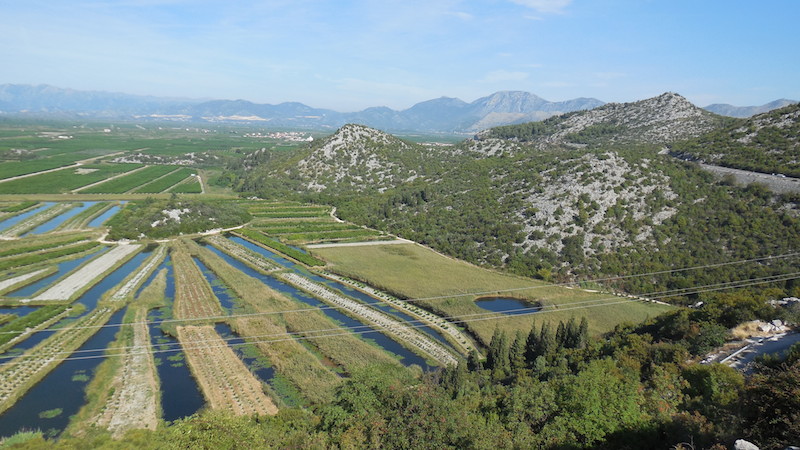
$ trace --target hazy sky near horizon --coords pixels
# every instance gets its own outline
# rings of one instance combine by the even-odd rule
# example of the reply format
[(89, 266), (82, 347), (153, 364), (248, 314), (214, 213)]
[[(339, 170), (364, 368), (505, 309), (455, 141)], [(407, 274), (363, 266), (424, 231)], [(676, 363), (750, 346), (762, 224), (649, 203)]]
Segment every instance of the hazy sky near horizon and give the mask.
[(502, 90), (524, 90), (554, 101), (590, 96), (608, 102), (635, 101), (669, 91), (680, 93), (699, 106), (715, 103), (758, 105), (780, 98), (800, 99), (800, 35), (797, 31), (800, 2), (789, 0), (395, 0), (108, 0), (0, 0), (0, 83), (41, 84), (84, 90), (98, 90), (162, 96), (248, 100), (259, 103), (297, 101), (316, 107), (352, 112), (373, 105), (404, 109), (420, 101), (446, 96), (469, 101)]

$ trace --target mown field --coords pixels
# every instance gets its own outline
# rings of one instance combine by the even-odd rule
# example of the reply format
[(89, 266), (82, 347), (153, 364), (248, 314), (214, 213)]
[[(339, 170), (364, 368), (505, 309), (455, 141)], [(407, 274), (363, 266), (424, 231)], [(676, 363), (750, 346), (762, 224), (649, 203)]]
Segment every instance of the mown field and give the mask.
[[(549, 285), (543, 282), (509, 275), (485, 269), (444, 256), (416, 244), (401, 244), (318, 248), (312, 252), (329, 263), (326, 269), (387, 291), (455, 320), (466, 320), (465, 326), (487, 345), (496, 327), (512, 335), (516, 330), (529, 331), (533, 322), (568, 320), (572, 317), (588, 317), (592, 334), (597, 334), (608, 331), (621, 322), (638, 322), (666, 311), (669, 307), (657, 304), (632, 301), (602, 293)], [(542, 312), (521, 316), (494, 315), (475, 305), (475, 299), (496, 296), (517, 298), (539, 303), (545, 306)]]

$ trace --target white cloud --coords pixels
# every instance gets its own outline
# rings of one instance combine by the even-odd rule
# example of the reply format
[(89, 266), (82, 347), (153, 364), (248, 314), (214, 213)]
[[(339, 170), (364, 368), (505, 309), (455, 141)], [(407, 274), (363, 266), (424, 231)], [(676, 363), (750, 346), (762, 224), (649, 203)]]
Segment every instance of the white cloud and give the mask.
[(526, 80), (529, 76), (529, 74), (525, 72), (515, 71), (500, 70), (496, 70), (488, 73), (482, 81), (487, 83)]
[(563, 13), (565, 8), (571, 4), (573, 0), (510, 0), (514, 3), (531, 8), (541, 13)]

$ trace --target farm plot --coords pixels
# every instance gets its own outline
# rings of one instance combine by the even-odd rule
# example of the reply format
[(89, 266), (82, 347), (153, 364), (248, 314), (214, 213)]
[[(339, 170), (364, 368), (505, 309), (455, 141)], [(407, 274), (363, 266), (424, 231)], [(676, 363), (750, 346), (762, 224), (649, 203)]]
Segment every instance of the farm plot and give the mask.
[(139, 170), (120, 176), (114, 178), (96, 185), (84, 189), (76, 190), (85, 193), (106, 193), (110, 194), (119, 193), (125, 193), (130, 191), (165, 175), (178, 169), (176, 166), (147, 166)]
[(282, 267), (256, 253), (221, 236), (212, 236), (205, 239), (206, 241), (231, 256), (242, 261), (252, 267), (265, 273), (267, 273), (282, 269)]
[[(260, 351), (267, 356), (277, 371), (298, 389), (305, 398), (312, 402), (323, 402), (331, 399), (335, 389), (341, 382), (341, 378), (328, 368), (297, 339), (306, 339), (306, 345), (314, 347), (327, 359), (338, 365), (348, 373), (375, 363), (395, 365), (400, 370), (404, 370), (398, 360), (378, 347), (349, 332), (320, 311), (277, 293), (259, 281), (236, 269), (208, 249), (200, 249), (198, 256), (225, 284), (231, 288), (247, 307), (248, 312), (265, 312), (269, 314), (230, 319), (230, 324), (240, 336), (246, 339), (256, 339), (255, 344)], [(297, 311), (281, 313), (279, 311)]]
[[(150, 345), (150, 337), (146, 321), (146, 308), (131, 308), (125, 318), (130, 318), (127, 326), (123, 327), (116, 343), (109, 347), (109, 351), (114, 355), (114, 359), (105, 361), (98, 371), (98, 375), (89, 387), (89, 391), (96, 392), (97, 401), (92, 401), (79, 412), (78, 417), (90, 415), (88, 419), (80, 422), (80, 427), (101, 427), (109, 430), (115, 439), (121, 438), (126, 431), (133, 429), (148, 429), (153, 430), (157, 427), (160, 407), (158, 384), (156, 377), (156, 367)], [(113, 374), (107, 377), (99, 376), (108, 370), (113, 365)]]
[(222, 307), (199, 268), (195, 264), (182, 243), (175, 243), (171, 256), (173, 265), (175, 285), (174, 318), (179, 319), (196, 319), (218, 317), (224, 314)]
[(81, 290), (84, 289), (103, 277), (103, 275), (119, 263), (142, 249), (141, 245), (118, 245), (109, 251), (92, 260), (53, 286), (49, 288), (33, 299), (35, 301), (43, 301), (68, 300)]
[(9, 204), (4, 203), (2, 207), (0, 207), (0, 213), (13, 213), (22, 211), (32, 207), (39, 203), (35, 201), (25, 201), (23, 202), (16, 202)]
[[(565, 322), (572, 318), (589, 318), (590, 332), (595, 335), (612, 330), (617, 324), (627, 321), (637, 323), (666, 311), (670, 307), (649, 303), (633, 302), (606, 294), (552, 285), (536, 280), (495, 272), (444, 256), (422, 246), (414, 244), (319, 248), (314, 251), (330, 262), (326, 270), (369, 284), (402, 299), (412, 299), (413, 304), (431, 311), (456, 323), (466, 320), (463, 324), (482, 344), (488, 345), (496, 328), (512, 336), (517, 331), (529, 332), (533, 321)], [(522, 300), (541, 303), (544, 307), (542, 311), (525, 315), (512, 316), (490, 312), (476, 305), (475, 300), (481, 297), (511, 295)]]
[[(365, 341), (358, 336), (339, 331), (339, 324), (320, 311), (305, 307), (297, 312), (285, 312), (277, 315), (288, 331), (306, 339), (325, 356), (340, 366), (347, 372), (376, 363), (400, 365), (397, 360), (378, 347)], [(200, 249), (198, 255), (226, 284), (232, 288), (238, 297), (246, 303), (249, 309), (258, 312), (273, 312), (297, 310), (300, 303), (273, 290), (257, 280), (235, 269), (213, 253), (205, 249)], [(275, 339), (281, 339), (280, 335)]]
[(43, 329), (56, 322), (68, 314), (68, 305), (53, 305), (43, 307), (23, 317), (19, 317), (9, 322), (0, 328), (0, 353), (23, 340), (33, 333)]
[[(185, 168), (181, 168), (141, 186), (133, 191), (135, 193), (160, 193), (165, 191), (191, 176), (195, 172), (193, 169)], [(174, 166), (167, 166), (174, 168)]]
[(115, 175), (125, 173), (143, 166), (136, 164), (91, 164), (78, 167), (71, 167), (44, 174), (36, 175), (27, 178), (11, 180), (0, 183), (0, 194), (33, 194), (64, 193), (72, 191), (84, 186), (104, 180)]
[(385, 302), (398, 309), (402, 310), (406, 313), (435, 328), (444, 335), (449, 337), (449, 341), (459, 347), (465, 355), (477, 350), (468, 336), (456, 327), (441, 317), (431, 313), (413, 304), (401, 300), (396, 297), (354, 280), (327, 272), (320, 272), (323, 276), (355, 288)]
[(0, 414), (12, 406), (21, 396), (61, 362), (66, 356), (79, 347), (98, 330), (97, 326), (107, 323), (114, 310), (107, 308), (98, 308), (80, 319), (67, 328), (56, 333), (23, 354), (0, 366)]
[(211, 325), (204, 326), (177, 326), (178, 338), (185, 353), (190, 367), (212, 409), (221, 409), (230, 411), (238, 415), (272, 415), (277, 414), (278, 410), (273, 401), (264, 394), (261, 382), (254, 377), (245, 365), (228, 346)]
[(17, 285), (33, 279), (48, 272), (48, 268), (43, 268), (27, 273), (23, 274), (0, 281), (0, 293)]
[(20, 267), (37, 263), (44, 261), (50, 261), (65, 256), (85, 252), (101, 245), (97, 242), (83, 242), (75, 245), (65, 246), (34, 253), (30, 253), (22, 255), (0, 259), (0, 270), (4, 270), (10, 268)]
[(27, 161), (11, 162), (4, 162), (0, 167), (0, 180), (34, 173), (57, 168), (73, 164), (88, 157), (86, 155), (76, 154), (61, 154), (44, 158)]
[(113, 206), (112, 204), (105, 202), (98, 202), (73, 217), (68, 219), (58, 227), (58, 231), (69, 231), (86, 228), (88, 224), (92, 219)]
[(157, 251), (155, 251), (146, 264), (145, 264), (118, 289), (111, 297), (112, 300), (119, 301), (124, 299), (132, 294), (135, 288), (139, 286), (150, 273), (154, 270), (156, 266), (162, 262), (166, 254), (166, 246), (160, 246)]
[(198, 194), (203, 193), (203, 188), (201, 179), (198, 177), (190, 177), (170, 188), (167, 192), (173, 193), (177, 193)]
[(339, 294), (324, 286), (299, 275), (295, 273), (284, 273), (278, 277), (326, 302), (343, 309), (374, 327), (394, 336), (411, 348), (422, 353), (443, 365), (454, 365), (459, 362), (447, 349), (433, 339), (426, 336), (417, 330), (391, 317), (368, 306)]
[(0, 258), (52, 249), (56, 247), (63, 246), (79, 242), (88, 240), (92, 235), (88, 233), (74, 233), (72, 234), (63, 234), (47, 236), (35, 235), (11, 241), (7, 241), (3, 243), (3, 250), (0, 250)]
[(69, 203), (59, 203), (12, 226), (4, 230), (0, 236), (11, 238), (21, 235), (73, 208), (76, 205)]
[(308, 218), (325, 217), (330, 215), (331, 207), (324, 207), (310, 206), (308, 207), (271, 208), (254, 208), (250, 210), (251, 215), (258, 218), (268, 218), (272, 219), (283, 218)]
[(258, 244), (276, 250), (293, 259), (309, 266), (324, 266), (326, 263), (309, 254), (275, 240), (255, 230), (249, 229), (242, 229), (237, 232), (232, 234), (240, 236)]

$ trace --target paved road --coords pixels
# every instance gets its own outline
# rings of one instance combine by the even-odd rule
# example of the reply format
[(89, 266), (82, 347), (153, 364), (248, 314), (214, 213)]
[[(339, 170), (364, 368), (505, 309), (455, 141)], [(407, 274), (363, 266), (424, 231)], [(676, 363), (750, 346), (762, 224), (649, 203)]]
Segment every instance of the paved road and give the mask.
[(800, 179), (743, 170), (706, 164), (702, 163), (698, 163), (700, 167), (707, 171), (723, 176), (727, 175), (731, 175), (735, 178), (737, 183), (744, 184), (758, 183), (766, 186), (772, 191), (779, 194), (792, 193), (796, 193), (800, 192)]
[(780, 334), (769, 338), (757, 339), (749, 339), (752, 343), (747, 346), (743, 351), (727, 362), (728, 365), (736, 369), (746, 372), (752, 370), (751, 366), (757, 357), (761, 355), (783, 352), (796, 343), (800, 342), (800, 333)]

